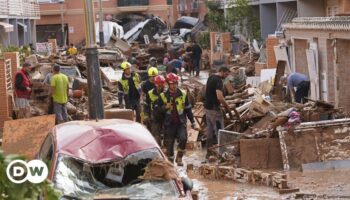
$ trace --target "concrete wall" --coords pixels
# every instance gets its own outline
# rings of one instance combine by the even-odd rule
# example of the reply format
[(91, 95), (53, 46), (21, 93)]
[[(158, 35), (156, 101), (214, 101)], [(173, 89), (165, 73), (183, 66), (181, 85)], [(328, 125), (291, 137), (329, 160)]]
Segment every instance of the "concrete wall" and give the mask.
[(261, 37), (263, 38), (267, 38), (268, 35), (274, 33), (277, 27), (277, 17), (276, 4), (262, 4), (260, 7), (260, 17), (261, 33)]
[(298, 0), (297, 4), (298, 8), (298, 16), (301, 17), (319, 17), (326, 16), (326, 8), (324, 2), (321, 0)]

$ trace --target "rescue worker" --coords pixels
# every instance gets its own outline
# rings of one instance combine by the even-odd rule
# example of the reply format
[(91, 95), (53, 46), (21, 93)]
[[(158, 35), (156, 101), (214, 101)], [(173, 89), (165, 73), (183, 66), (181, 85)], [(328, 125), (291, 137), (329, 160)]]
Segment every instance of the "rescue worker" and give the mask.
[[(155, 88), (154, 80), (155, 78), (158, 74), (158, 69), (154, 67), (150, 67), (148, 71), (148, 77), (149, 77), (147, 81), (142, 82), (141, 87), (142, 91), (141, 100), (142, 101), (141, 104), (144, 104), (146, 99), (146, 95), (147, 95), (149, 91)], [(142, 111), (141, 116), (143, 124), (151, 131), (151, 126), (149, 118), (146, 116), (144, 111)]]
[(146, 98), (144, 106), (145, 118), (149, 119), (149, 120), (151, 127), (150, 131), (156, 140), (160, 147), (161, 145), (162, 147), (161, 134), (162, 136), (164, 117), (165, 112), (164, 114), (161, 104), (160, 94), (164, 91), (165, 86), (165, 82), (166, 82), (164, 77), (160, 75), (157, 75), (154, 79), (155, 88), (151, 89), (146, 95)]
[(143, 94), (145, 95), (151, 90), (155, 87), (154, 80), (155, 78), (158, 74), (158, 69), (154, 67), (152, 67), (148, 69), (148, 80), (143, 82), (141, 87), (142, 89)]
[(182, 159), (185, 152), (185, 148), (187, 141), (187, 131), (186, 126), (187, 118), (192, 122), (192, 128), (195, 128), (195, 123), (192, 111), (191, 105), (188, 98), (186, 91), (178, 88), (178, 84), (179, 78), (175, 73), (171, 73), (167, 75), (166, 80), (169, 86), (169, 89), (161, 94), (161, 102), (165, 111), (165, 120), (164, 118), (165, 134), (164, 145), (167, 149), (166, 150), (166, 154), (171, 162), (175, 161), (174, 160), (174, 148), (175, 138), (178, 138), (178, 148), (176, 158), (175, 160), (178, 166), (183, 166)]
[(124, 71), (121, 78), (119, 79), (118, 84), (118, 96), (119, 104), (120, 108), (124, 108), (123, 102), (123, 98), (125, 102), (125, 108), (130, 109), (131, 109), (136, 112), (136, 121), (140, 123), (141, 121), (141, 109), (140, 104), (141, 88), (140, 79), (139, 75), (135, 72), (132, 72), (130, 63), (125, 61), (121, 65), (121, 67)]

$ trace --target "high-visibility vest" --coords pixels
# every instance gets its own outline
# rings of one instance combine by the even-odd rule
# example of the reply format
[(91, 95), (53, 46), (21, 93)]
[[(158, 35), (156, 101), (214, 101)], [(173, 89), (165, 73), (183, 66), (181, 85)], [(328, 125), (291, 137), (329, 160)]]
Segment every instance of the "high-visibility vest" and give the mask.
[(158, 94), (154, 94), (154, 91), (157, 89), (153, 88), (155, 89), (150, 90), (148, 93), (151, 103), (151, 107), (153, 110), (154, 104), (160, 97), (160, 95)]
[[(182, 90), (180, 90), (182, 95), (178, 96), (175, 100), (177, 111), (179, 115), (183, 115), (185, 107), (185, 103), (186, 101), (187, 95), (186, 91)], [(161, 93), (161, 98), (165, 106), (168, 103), (172, 103), (173, 101), (173, 97), (170, 96), (169, 100), (166, 96), (165, 93)], [(166, 109), (166, 113), (170, 115), (172, 111), (173, 107), (172, 105), (171, 108)]]
[[(128, 94), (129, 90), (129, 86), (128, 79), (126, 79), (120, 78), (119, 81), (122, 86), (123, 91), (121, 91), (125, 94)], [(137, 90), (140, 91), (141, 87), (141, 82), (138, 74), (136, 73), (132, 75), (132, 78), (134, 82), (134, 84)]]

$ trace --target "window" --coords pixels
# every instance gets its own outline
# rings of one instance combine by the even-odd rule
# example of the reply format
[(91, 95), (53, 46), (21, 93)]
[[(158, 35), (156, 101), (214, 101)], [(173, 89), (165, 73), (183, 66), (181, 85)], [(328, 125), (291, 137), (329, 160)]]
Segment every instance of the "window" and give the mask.
[(51, 133), (49, 133), (41, 147), (39, 155), (39, 158), (45, 162), (45, 163), (49, 165), (48, 167), (50, 167), (53, 156), (54, 148), (53, 142), (51, 137)]
[(338, 14), (338, 6), (328, 6), (327, 9), (327, 15), (328, 17), (332, 17)]

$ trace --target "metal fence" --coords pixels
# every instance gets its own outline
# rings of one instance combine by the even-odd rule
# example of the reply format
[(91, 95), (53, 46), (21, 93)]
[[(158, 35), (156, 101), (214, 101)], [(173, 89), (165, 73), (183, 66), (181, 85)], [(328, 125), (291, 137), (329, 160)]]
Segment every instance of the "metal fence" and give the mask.
[(39, 5), (37, 1), (38, 0), (0, 0), (0, 14), (1, 16), (14, 17), (40, 17)]

